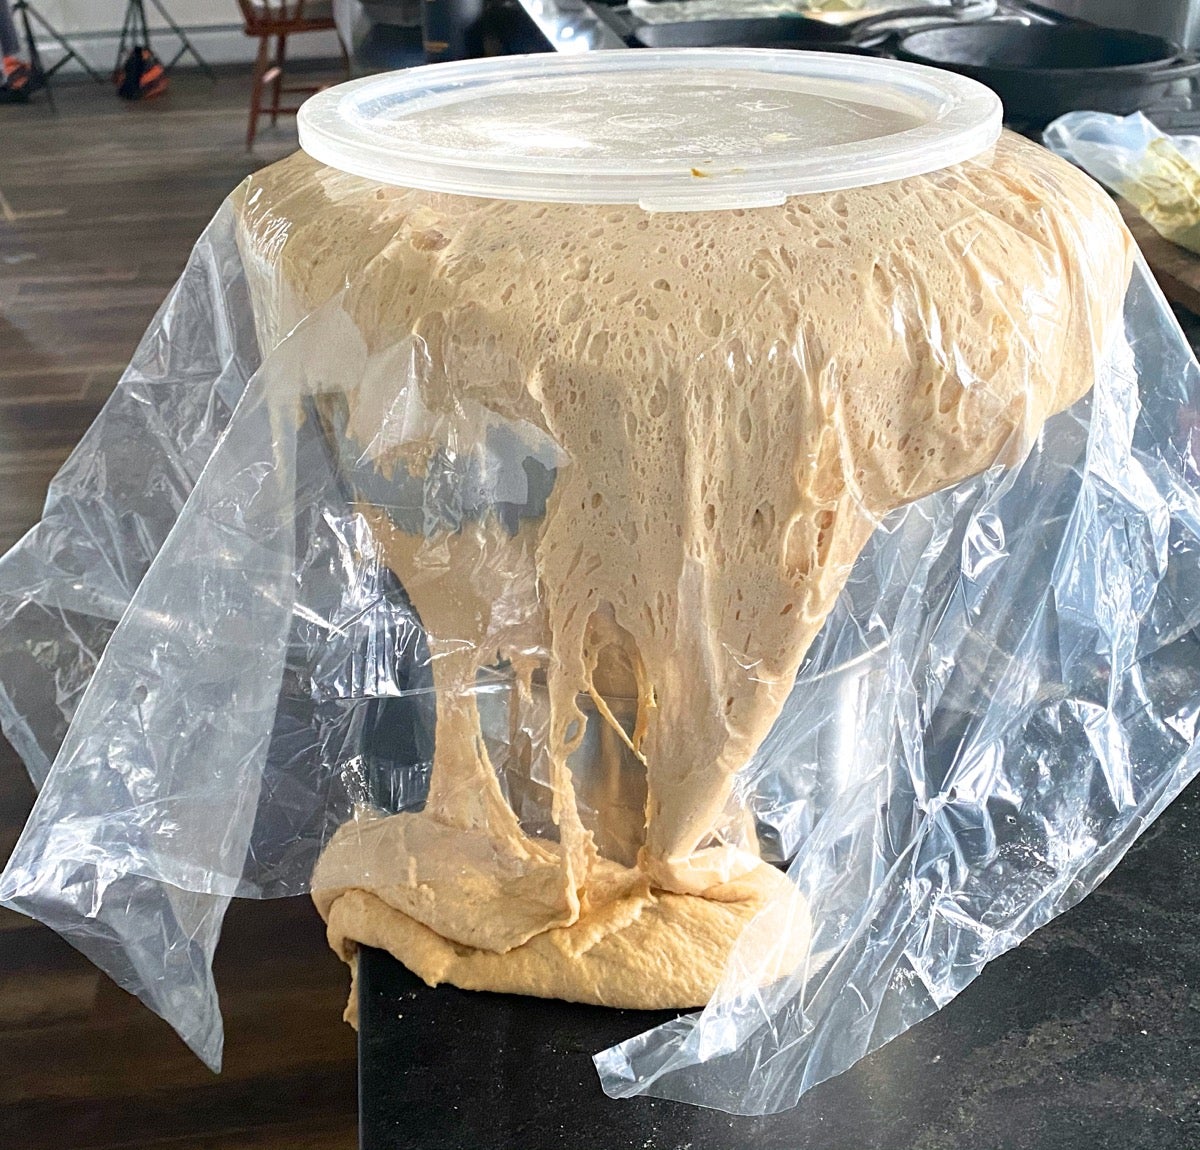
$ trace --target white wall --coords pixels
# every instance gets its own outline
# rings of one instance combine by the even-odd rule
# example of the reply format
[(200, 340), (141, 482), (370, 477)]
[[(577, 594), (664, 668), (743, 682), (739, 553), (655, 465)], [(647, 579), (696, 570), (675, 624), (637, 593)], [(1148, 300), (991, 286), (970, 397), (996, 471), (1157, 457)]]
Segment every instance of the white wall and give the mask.
[[(113, 68), (125, 9), (125, 0), (31, 0), (34, 8), (67, 37), (90, 64), (103, 74)], [(177, 24), (184, 28), (197, 49), (210, 63), (251, 62), (257, 49), (257, 42), (243, 35), (241, 15), (236, 0), (162, 0), (163, 5)], [(289, 53), (299, 58), (336, 57), (338, 49), (334, 34), (305, 34), (289, 44)], [(178, 41), (169, 31), (150, 0), (144, 1), (151, 28), (151, 45), (160, 58), (170, 59), (176, 52)], [(57, 58), (58, 54), (50, 38), (39, 33), (39, 48), (44, 51), (47, 65)], [(194, 64), (189, 56), (180, 61), (180, 67)]]

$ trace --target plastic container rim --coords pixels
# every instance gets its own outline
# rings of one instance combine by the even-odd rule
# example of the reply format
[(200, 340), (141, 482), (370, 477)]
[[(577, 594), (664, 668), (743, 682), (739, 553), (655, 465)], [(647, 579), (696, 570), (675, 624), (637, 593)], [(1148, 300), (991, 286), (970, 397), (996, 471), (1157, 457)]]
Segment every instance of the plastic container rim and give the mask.
[[(767, 49), (705, 48), (619, 51), (581, 55), (505, 57), (435, 64), (353, 80), (319, 92), (304, 103), (297, 115), (301, 148), (328, 166), (384, 184), (476, 197), (542, 202), (640, 205), (648, 210), (714, 210), (777, 205), (795, 195), (868, 186), (935, 171), (975, 157), (991, 147), (1000, 135), (1002, 108), (999, 98), (982, 84), (958, 74), (920, 64), (830, 53)], [(363, 124), (365, 106), (383, 101), (420, 107), (502, 84), (568, 77), (603, 79), (605, 75), (673, 72), (711, 75), (747, 72), (861, 86), (864, 98), (875, 94), (883, 107), (922, 102), (930, 110), (927, 122), (875, 138), (801, 149), (791, 156), (714, 165), (702, 172), (675, 159), (626, 163), (581, 160), (578, 155), (482, 157), (473, 152), (429, 145), (405, 146)]]

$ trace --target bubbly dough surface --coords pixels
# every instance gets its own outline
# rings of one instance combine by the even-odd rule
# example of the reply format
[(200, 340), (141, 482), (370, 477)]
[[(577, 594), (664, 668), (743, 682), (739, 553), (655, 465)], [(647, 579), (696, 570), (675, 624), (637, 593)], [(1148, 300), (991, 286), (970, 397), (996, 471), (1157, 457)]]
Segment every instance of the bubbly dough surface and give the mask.
[[(350, 820), (329, 843), (313, 882), (334, 945), (349, 959), (355, 941), (385, 946), (428, 981), (634, 1006), (693, 1006), (708, 1000), (741, 927), (763, 908), (778, 916), (793, 967), (809, 938), (804, 900), (761, 861), (732, 784), (777, 717), (803, 659), (876, 522), (895, 507), (993, 466), (1018, 462), (1049, 417), (1085, 395), (1120, 317), (1133, 249), (1113, 204), (1088, 178), (1041, 148), (1008, 134), (984, 157), (925, 176), (744, 211), (648, 214), (637, 208), (484, 201), (374, 185), (296, 155), (251, 177), (239, 192), (240, 238), (264, 351), (322, 306), (345, 310), (375, 363), (405, 347), (409, 371), (378, 370), (339, 384), (328, 365), (346, 433), (380, 475), (423, 475), (436, 453), (481, 427), (479, 413), (543, 437), (563, 454), (544, 516), (512, 528), (495, 515), (410, 533), (366, 500), (358, 507), (378, 554), (398, 575), (427, 631), (439, 708), (430, 798), (423, 812)], [(638, 700), (631, 742), (647, 773), (646, 835), (634, 868), (601, 858), (577, 811), (568, 761), (584, 719), (577, 700), (623, 694)], [(546, 741), (558, 841), (530, 836), (509, 805), (482, 737), (473, 689), (482, 668), (510, 664), (518, 696), (544, 675), (551, 716)]]

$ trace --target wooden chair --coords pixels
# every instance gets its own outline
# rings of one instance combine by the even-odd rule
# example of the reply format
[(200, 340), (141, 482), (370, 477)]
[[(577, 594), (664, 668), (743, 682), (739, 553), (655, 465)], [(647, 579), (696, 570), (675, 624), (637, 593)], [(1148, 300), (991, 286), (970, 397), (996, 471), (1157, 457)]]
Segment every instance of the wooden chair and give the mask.
[[(252, 149), (261, 117), (269, 114), (273, 126), (280, 115), (296, 114), (298, 106), (283, 106), (281, 100), (284, 95), (310, 95), (320, 90), (320, 86), (288, 86), (283, 82), (288, 37), (299, 33), (337, 31), (329, 0), (279, 0), (237, 0), (243, 16), (245, 34), (260, 41), (254, 69), (246, 150)], [(348, 77), (349, 59), (339, 37), (339, 44)], [(271, 52), (272, 39), (275, 43), (274, 56)]]

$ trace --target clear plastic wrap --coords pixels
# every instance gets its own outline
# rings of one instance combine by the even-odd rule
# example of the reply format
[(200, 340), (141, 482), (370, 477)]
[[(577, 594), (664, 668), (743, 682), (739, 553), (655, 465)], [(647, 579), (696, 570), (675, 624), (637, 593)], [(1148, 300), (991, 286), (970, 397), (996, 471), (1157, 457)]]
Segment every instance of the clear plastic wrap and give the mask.
[[(55, 481), (43, 520), (0, 564), (0, 711), (42, 792), (0, 883), (2, 903), (47, 922), (170, 1022), (209, 1066), (219, 1066), (222, 1037), (210, 964), (228, 899), (404, 885), (373, 837), (388, 815), (425, 806), (447, 715), (478, 717), (473, 755), (493, 770), (508, 813), (479, 815), (485, 829), (512, 815), (537, 864), (558, 874), (578, 843), (632, 872), (648, 848), (637, 730), (646, 699), (598, 686), (564, 715), (552, 692), (559, 653), (539, 624), (548, 578), (510, 544), (550, 515), (577, 460), (514, 391), (502, 309), (408, 324), (398, 295), (375, 295), (390, 261), (438, 259), (453, 284), (479, 273), (480, 245), (460, 251), (428, 213), (454, 218), (454, 196), (398, 198), (359, 220), (364, 247), (348, 257), (316, 217), (313, 196), (352, 215), (376, 195), (361, 179), (306, 168), (292, 195), (254, 179), (217, 214), (103, 414)], [(1028, 379), (981, 469), (943, 490), (910, 473), (884, 515), (858, 490), (845, 497), (863, 521), (836, 574), (844, 583), (759, 745), (753, 746), (699, 847), (786, 864), (787, 882), (736, 940), (708, 1006), (596, 1056), (603, 1089), (612, 1095), (652, 1094), (742, 1113), (775, 1112), (952, 999), (987, 963), (1088, 893), (1194, 774), (1200, 694), (1200, 501), (1194, 445), (1200, 370), (1146, 269), (1136, 262), (1121, 311), (1125, 236), (1112, 220), (1029, 209), (1067, 261), (1096, 235), (1113, 245), (1070, 284), (1048, 256), (1036, 283), (1003, 286), (1010, 267), (986, 261), (990, 234), (1004, 247), (1015, 223), (984, 219), (980, 188), (1013, 186), (1013, 173), (992, 155), (900, 186), (910, 208), (931, 188), (958, 206), (945, 258), (981, 262), (980, 290), (1012, 323), (996, 344)], [(988, 394), (976, 347), (954, 341), (950, 295), (932, 300), (901, 253), (894, 279), (875, 288), (913, 360)], [(437, 623), (438, 604), (457, 593), (477, 597), (494, 659), (482, 659), (480, 639)], [(1039, 395), (1040, 349), (1055, 346), (1083, 396), (1063, 411)], [(758, 371), (736, 322), (700, 316), (723, 336), (732, 387)], [(788, 366), (807, 373), (817, 343), (801, 312), (775, 345)], [(805, 901), (812, 939), (799, 957), (772, 932), (797, 891)], [(689, 584), (678, 584), (680, 642), (714, 624)], [(805, 199), (836, 223), (857, 203), (840, 193)], [(465, 651), (474, 661), (452, 692), (434, 682)], [(406, 566), (391, 559), (392, 534), (424, 540)], [(570, 747), (571, 791), (547, 749), (556, 739)], [(342, 847), (333, 879), (312, 881), (334, 838)], [(1050, 165), (1040, 187), (1047, 197), (1075, 176)], [(1030, 162), (1034, 149), (1009, 143), (1008, 165)], [(448, 346), (468, 363), (458, 375), (444, 367)], [(774, 253), (769, 274), (787, 278), (787, 258)], [(686, 716), (690, 698), (653, 700)], [(638, 231), (632, 206), (609, 219)], [(562, 317), (574, 296), (547, 296)], [(295, 263), (315, 235), (325, 247)]]
[(1134, 204), (1147, 222), (1166, 239), (1200, 253), (1200, 137), (1169, 135), (1161, 131), (1141, 112), (1123, 117), (1101, 112), (1079, 111), (1063, 115), (1046, 127), (1043, 138), (1050, 149), (1079, 165), (1096, 179)]

